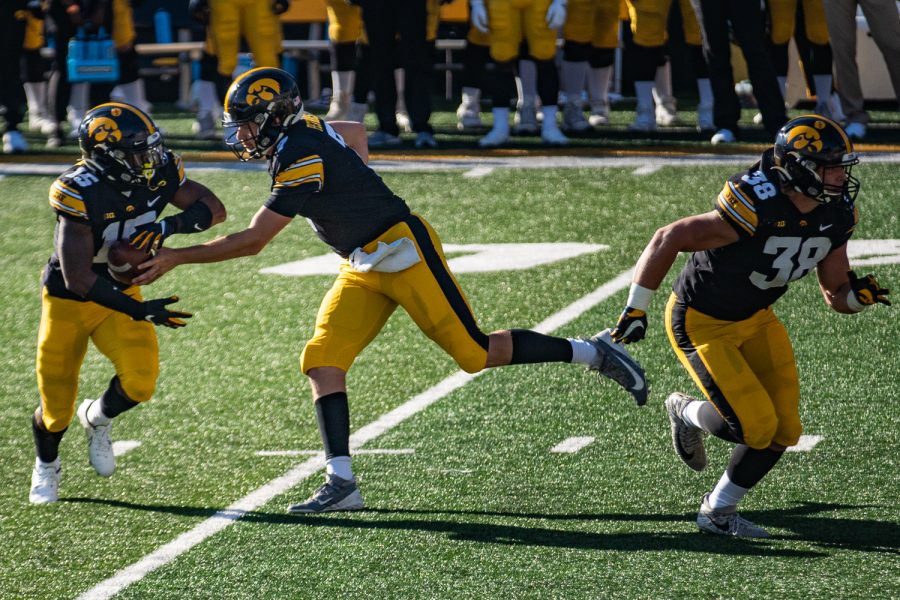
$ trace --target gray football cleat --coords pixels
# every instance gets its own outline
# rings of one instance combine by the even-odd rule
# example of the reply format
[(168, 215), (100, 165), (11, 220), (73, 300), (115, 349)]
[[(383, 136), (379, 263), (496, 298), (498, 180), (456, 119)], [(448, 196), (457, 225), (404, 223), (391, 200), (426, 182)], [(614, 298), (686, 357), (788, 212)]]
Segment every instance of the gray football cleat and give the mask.
[(32, 474), (29, 501), (34, 504), (43, 504), (56, 502), (58, 499), (58, 491), (61, 473), (60, 459), (57, 456), (56, 460), (50, 463), (44, 463), (36, 459)]
[(696, 522), (700, 531), (714, 534), (748, 538), (766, 538), (771, 537), (767, 531), (739, 515), (734, 508), (714, 510), (708, 503), (708, 493), (703, 497)]
[(358, 487), (355, 479), (347, 480), (332, 474), (326, 476), (326, 482), (314, 492), (310, 498), (301, 503), (288, 506), (287, 511), (292, 514), (305, 514), (335, 511), (346, 511), (359, 510), (365, 508), (365, 504)]
[(87, 413), (90, 406), (99, 400), (85, 399), (76, 412), (87, 437), (89, 461), (98, 475), (109, 478), (116, 470), (116, 461), (110, 436), (112, 422), (102, 425), (92, 425), (89, 421)]
[(704, 445), (705, 432), (701, 429), (685, 422), (682, 417), (682, 413), (686, 406), (695, 399), (675, 391), (666, 399), (665, 405), (670, 423), (673, 443), (674, 448), (680, 459), (689, 467), (698, 472), (704, 470), (707, 465), (707, 458)]
[(592, 344), (597, 351), (594, 361), (588, 366), (589, 370), (598, 372), (602, 375), (611, 379), (627, 390), (633, 397), (638, 407), (643, 405), (647, 402), (648, 390), (644, 371), (637, 361), (632, 358), (623, 345), (614, 343), (609, 335), (611, 330), (607, 329), (590, 338), (588, 342)]

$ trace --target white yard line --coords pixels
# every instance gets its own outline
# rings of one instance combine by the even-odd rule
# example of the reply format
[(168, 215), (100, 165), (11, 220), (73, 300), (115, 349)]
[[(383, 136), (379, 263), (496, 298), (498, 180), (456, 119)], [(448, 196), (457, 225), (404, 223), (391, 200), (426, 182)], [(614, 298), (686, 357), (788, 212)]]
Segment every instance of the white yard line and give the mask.
[(552, 448), (551, 448), (550, 452), (555, 453), (576, 453), (592, 443), (596, 439), (591, 436), (581, 436), (579, 437), (571, 437), (564, 440)]
[[(153, 571), (171, 562), (181, 555), (233, 523), (249, 512), (256, 510), (324, 468), (324, 455), (320, 453), (289, 470), (283, 475), (265, 484), (135, 563), (124, 568), (79, 596), (77, 600), (96, 600), (109, 598)], [(459, 371), (352, 434), (350, 440), (350, 448), (355, 451), (361, 446), (393, 428), (464, 385), (485, 371), (474, 374)], [(596, 305), (629, 285), (632, 271), (628, 270), (584, 297), (544, 320), (532, 329), (544, 333), (558, 329), (577, 318)]]
[[(274, 450), (272, 451), (259, 451), (255, 452), (256, 456), (270, 457), (277, 456), (308, 456), (320, 454), (322, 450)], [(358, 449), (354, 451), (354, 455), (366, 454), (377, 455), (405, 455), (414, 454), (415, 450), (411, 448), (403, 449)]]
[(809, 452), (820, 442), (824, 439), (824, 436), (818, 435), (802, 435), (796, 445), (787, 448), (786, 452)]
[(463, 177), (468, 178), (480, 178), (486, 176), (490, 174), (494, 171), (494, 167), (489, 167), (479, 166), (463, 173)]
[(134, 440), (124, 440), (113, 442), (112, 446), (114, 455), (118, 457), (123, 455), (140, 446), (142, 442)]
[(638, 167), (632, 174), (640, 176), (653, 174), (661, 169), (663, 165), (659, 163), (652, 163)]

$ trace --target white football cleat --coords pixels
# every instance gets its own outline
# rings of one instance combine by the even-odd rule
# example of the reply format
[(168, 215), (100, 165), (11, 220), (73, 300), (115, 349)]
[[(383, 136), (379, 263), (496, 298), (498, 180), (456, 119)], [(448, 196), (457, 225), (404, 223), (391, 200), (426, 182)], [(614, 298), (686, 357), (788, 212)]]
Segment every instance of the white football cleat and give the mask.
[(655, 120), (657, 125), (665, 127), (673, 126), (678, 123), (678, 118), (677, 111), (673, 103), (667, 102), (663, 102), (655, 106)]
[(591, 114), (588, 119), (589, 124), (594, 127), (604, 126), (609, 124), (609, 116), (610, 106), (608, 101), (597, 101), (591, 102), (590, 109)]
[(82, 402), (77, 411), (78, 418), (87, 436), (89, 461), (98, 475), (109, 478), (115, 471), (116, 465), (110, 434), (112, 423), (111, 421), (105, 425), (94, 425), (90, 424), (87, 413), (90, 406), (99, 400), (87, 399)]
[(457, 130), (464, 131), (475, 129), (482, 127), (482, 122), (480, 114), (480, 94), (476, 88), (465, 88), (462, 94), (462, 100), (456, 111), (457, 119)]
[(28, 145), (21, 133), (17, 130), (13, 129), (3, 134), (2, 139), (3, 152), (6, 154), (17, 154), (26, 152), (28, 149)]
[(365, 117), (368, 110), (368, 103), (361, 103), (351, 102), (350, 106), (347, 112), (346, 119), (348, 121), (364, 123)]
[(56, 460), (50, 463), (45, 463), (36, 458), (32, 474), (29, 501), (33, 504), (44, 504), (58, 501), (58, 491), (61, 473), (61, 464), (58, 456)]
[(329, 121), (346, 120), (347, 114), (350, 108), (351, 100), (351, 96), (349, 92), (341, 92), (332, 96), (328, 111), (324, 117), (325, 120)]
[(699, 529), (704, 532), (720, 535), (747, 538), (766, 538), (770, 537), (769, 533), (761, 527), (742, 517), (737, 513), (735, 508), (727, 509), (713, 509), (708, 503), (709, 493), (703, 497), (696, 521)]
[(731, 130), (727, 129), (721, 129), (715, 133), (712, 137), (710, 141), (713, 145), (733, 143), (737, 141), (735, 134)]

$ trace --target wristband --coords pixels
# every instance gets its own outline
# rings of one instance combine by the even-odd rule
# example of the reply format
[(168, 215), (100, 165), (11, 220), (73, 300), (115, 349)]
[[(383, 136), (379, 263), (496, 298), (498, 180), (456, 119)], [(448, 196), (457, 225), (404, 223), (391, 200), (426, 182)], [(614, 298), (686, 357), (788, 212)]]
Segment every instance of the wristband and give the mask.
[(193, 233), (204, 231), (209, 228), (212, 224), (213, 217), (211, 209), (203, 202), (197, 200), (186, 209), (180, 213), (161, 220), (171, 227), (172, 232), (180, 234)]
[(847, 295), (846, 302), (849, 309), (854, 313), (860, 312), (864, 310), (870, 306), (862, 303), (858, 301), (855, 291), (851, 289)]
[(641, 310), (646, 313), (655, 291), (644, 287), (636, 283), (632, 283), (629, 292), (629, 294), (626, 305), (629, 307)]
[(138, 321), (144, 320), (146, 315), (146, 311), (143, 303), (136, 300), (123, 293), (120, 289), (116, 287), (108, 279), (98, 276), (94, 283), (85, 295), (85, 299), (96, 303), (100, 305), (125, 314)]

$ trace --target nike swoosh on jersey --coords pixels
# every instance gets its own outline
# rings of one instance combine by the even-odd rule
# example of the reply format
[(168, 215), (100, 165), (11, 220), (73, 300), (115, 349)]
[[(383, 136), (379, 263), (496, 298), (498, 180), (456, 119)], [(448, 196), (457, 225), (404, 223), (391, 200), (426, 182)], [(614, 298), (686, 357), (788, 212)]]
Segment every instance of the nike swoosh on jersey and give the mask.
[(830, 228), (834, 224), (829, 224), (827, 225), (820, 225), (819, 228), (819, 232), (824, 231)]
[(147, 206), (150, 207), (154, 206), (156, 202), (160, 200), (161, 196), (162, 195), (160, 195), (151, 200), (150, 199), (147, 203)]

